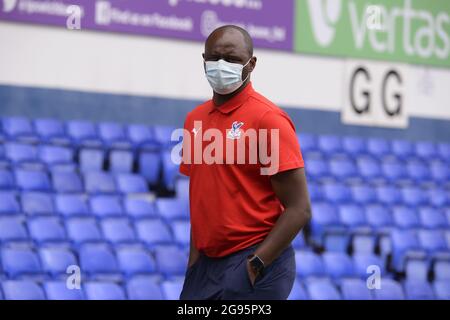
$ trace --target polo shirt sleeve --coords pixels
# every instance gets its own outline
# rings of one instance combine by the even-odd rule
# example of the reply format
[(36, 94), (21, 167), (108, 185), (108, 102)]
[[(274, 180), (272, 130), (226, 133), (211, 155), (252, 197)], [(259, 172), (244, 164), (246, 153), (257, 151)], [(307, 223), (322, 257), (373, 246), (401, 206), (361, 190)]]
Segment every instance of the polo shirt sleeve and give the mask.
[(187, 119), (184, 124), (183, 142), (182, 145), (182, 157), (181, 162), (179, 168), (179, 172), (184, 175), (186, 176), (190, 176), (191, 163), (185, 163), (183, 156), (184, 149), (185, 150), (190, 150), (191, 145), (187, 145), (191, 143), (191, 137), (189, 129), (187, 127)]
[[(278, 151), (278, 165), (276, 168), (276, 164), (265, 164), (261, 163), (261, 167), (265, 168), (272, 167), (272, 168), (267, 174), (271, 176), (277, 173), (294, 169), (304, 167), (304, 162), (295, 130), (295, 128), (291, 120), (287, 114), (283, 112), (271, 111), (267, 111), (260, 120), (259, 129), (267, 129), (267, 142), (268, 140), (267, 153), (269, 159), (276, 159), (275, 155), (272, 155), (271, 150)], [(272, 137), (271, 133), (274, 129), (278, 129), (278, 140), (276, 137)]]

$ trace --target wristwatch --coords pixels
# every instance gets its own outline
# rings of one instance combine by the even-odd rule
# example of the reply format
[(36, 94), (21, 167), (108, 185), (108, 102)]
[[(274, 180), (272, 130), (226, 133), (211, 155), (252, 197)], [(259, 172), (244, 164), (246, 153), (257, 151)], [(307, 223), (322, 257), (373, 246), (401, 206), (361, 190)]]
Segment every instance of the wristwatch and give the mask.
[(247, 257), (251, 267), (255, 272), (255, 273), (259, 274), (263, 271), (265, 266), (263, 261), (256, 255), (254, 254), (252, 254)]

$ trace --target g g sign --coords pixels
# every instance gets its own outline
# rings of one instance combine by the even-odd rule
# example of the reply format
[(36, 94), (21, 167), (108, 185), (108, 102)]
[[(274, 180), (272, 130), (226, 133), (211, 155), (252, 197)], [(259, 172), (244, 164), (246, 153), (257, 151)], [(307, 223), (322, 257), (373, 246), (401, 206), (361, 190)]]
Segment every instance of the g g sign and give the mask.
[(342, 113), (342, 121), (347, 124), (405, 128), (408, 124), (408, 120), (406, 112), (407, 105), (405, 100), (407, 75), (407, 67), (400, 64), (393, 65), (375, 62), (347, 61), (345, 71), (345, 84), (344, 105)]

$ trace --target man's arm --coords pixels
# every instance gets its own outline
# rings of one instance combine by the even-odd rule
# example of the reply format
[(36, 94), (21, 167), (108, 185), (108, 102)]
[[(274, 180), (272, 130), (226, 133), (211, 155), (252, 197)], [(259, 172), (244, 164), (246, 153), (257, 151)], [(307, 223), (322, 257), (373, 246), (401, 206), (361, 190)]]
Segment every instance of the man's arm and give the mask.
[(191, 229), (190, 236), (190, 248), (188, 264), (188, 268), (192, 266), (197, 260), (199, 256), (199, 252), (195, 247), (192, 238), (192, 231)]
[[(261, 258), (266, 266), (273, 262), (292, 241), (304, 226), (308, 223), (311, 218), (311, 209), (305, 174), (303, 168), (299, 168), (278, 173), (271, 177), (272, 188), (285, 209), (277, 221), (274, 227), (262, 243), (257, 248), (254, 254)], [(253, 283), (256, 276), (252, 272), (249, 263), (247, 263)]]

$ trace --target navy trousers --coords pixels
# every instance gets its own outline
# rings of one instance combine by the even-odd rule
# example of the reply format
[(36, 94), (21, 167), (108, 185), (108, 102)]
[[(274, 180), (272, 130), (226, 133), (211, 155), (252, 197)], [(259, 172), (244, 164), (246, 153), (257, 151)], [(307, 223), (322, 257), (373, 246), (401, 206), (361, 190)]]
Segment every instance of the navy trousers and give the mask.
[(180, 298), (182, 300), (286, 300), (293, 286), (296, 274), (295, 255), (292, 245), (285, 249), (280, 256), (264, 269), (263, 273), (256, 278), (254, 285), (251, 284), (246, 265), (247, 256), (255, 251), (256, 245), (225, 257), (219, 258), (211, 258), (201, 254), (197, 261), (192, 266), (187, 269), (184, 283)]

